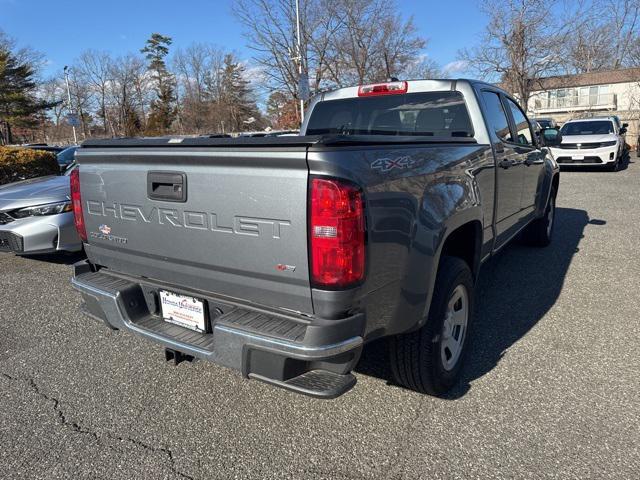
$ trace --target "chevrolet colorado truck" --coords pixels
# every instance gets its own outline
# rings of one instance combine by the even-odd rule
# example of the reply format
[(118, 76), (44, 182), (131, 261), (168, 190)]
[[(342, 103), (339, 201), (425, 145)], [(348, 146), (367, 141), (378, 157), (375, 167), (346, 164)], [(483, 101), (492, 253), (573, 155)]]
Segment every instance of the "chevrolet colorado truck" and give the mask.
[(365, 343), (388, 336), (391, 370), (400, 386), (439, 396), (457, 381), (467, 348), (473, 315), (474, 289), (481, 264), (519, 234), (532, 245), (548, 246), (553, 232), (560, 169), (545, 148), (560, 141), (558, 131), (536, 132), (514, 99), (493, 85), (467, 80), (415, 80), (363, 85), (320, 94), (311, 101), (299, 136), (272, 138), (147, 138), (86, 141), (76, 153), (78, 166), (70, 180), (76, 225), (89, 259), (75, 265), (72, 283), (82, 294), (84, 312), (110, 328), (127, 330), (163, 345), (168, 360), (200, 358), (238, 370), (247, 377), (320, 398), (335, 398), (355, 385), (354, 369)]

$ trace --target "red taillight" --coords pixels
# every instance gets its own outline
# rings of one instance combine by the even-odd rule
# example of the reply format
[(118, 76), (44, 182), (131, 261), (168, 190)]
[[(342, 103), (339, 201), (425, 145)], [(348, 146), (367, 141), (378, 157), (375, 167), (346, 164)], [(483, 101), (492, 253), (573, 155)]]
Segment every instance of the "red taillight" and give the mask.
[(395, 82), (390, 82), (366, 85), (359, 86), (358, 92), (358, 96), (372, 96), (396, 94), (403, 94), (407, 92), (408, 88), (408, 83), (405, 81), (397, 81)]
[(79, 176), (79, 167), (77, 167), (71, 172), (70, 179), (70, 185), (71, 197), (75, 226), (78, 233), (83, 242), (87, 242), (87, 234), (83, 215)]
[(351, 184), (342, 181), (316, 178), (310, 181), (310, 259), (311, 279), (314, 286), (336, 288), (344, 288), (355, 284), (363, 280), (365, 273), (365, 225), (363, 201), (361, 191)]

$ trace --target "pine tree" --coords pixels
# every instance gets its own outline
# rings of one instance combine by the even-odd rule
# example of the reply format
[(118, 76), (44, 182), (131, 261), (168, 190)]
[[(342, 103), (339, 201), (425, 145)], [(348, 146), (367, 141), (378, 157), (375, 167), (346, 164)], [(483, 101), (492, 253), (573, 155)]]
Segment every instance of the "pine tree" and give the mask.
[[(28, 61), (22, 61), (13, 54), (8, 43), (0, 41), (0, 125), (5, 132), (6, 143), (12, 143), (11, 126), (34, 128), (37, 124), (42, 112), (51, 108), (59, 102), (43, 102), (36, 97), (36, 88), (35, 71)], [(4, 136), (0, 135), (0, 144)]]
[(146, 46), (141, 51), (149, 62), (148, 69), (155, 83), (156, 98), (152, 101), (147, 128), (147, 134), (156, 135), (160, 135), (165, 134), (169, 131), (177, 113), (176, 107), (175, 80), (174, 76), (168, 71), (165, 59), (169, 52), (169, 47), (172, 42), (171, 37), (165, 36), (154, 32), (146, 42)]
[(221, 101), (226, 112), (231, 131), (236, 131), (253, 130), (261, 128), (263, 122), (255, 101), (252, 97), (249, 82), (245, 77), (245, 67), (236, 61), (232, 55), (228, 54), (224, 57), (224, 62), (221, 85), (222, 89), (221, 96)]

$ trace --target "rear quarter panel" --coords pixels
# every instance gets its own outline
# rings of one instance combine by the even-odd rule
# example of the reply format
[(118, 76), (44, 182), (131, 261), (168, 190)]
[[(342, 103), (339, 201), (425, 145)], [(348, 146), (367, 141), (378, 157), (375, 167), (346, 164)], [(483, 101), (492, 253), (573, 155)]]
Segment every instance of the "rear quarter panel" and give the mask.
[[(311, 148), (308, 155), (310, 175), (346, 178), (363, 187), (366, 200), (367, 237), (367, 274), (365, 282), (354, 294), (354, 303), (367, 312), (367, 339), (406, 331), (420, 325), (430, 302), (441, 248), (449, 233), (465, 223), (476, 220), (491, 226), (494, 204), (494, 163), (492, 151), (488, 145), (441, 145), (379, 146), (335, 149), (318, 147)], [(325, 294), (314, 289), (312, 293), (315, 302)], [(491, 234), (489, 229), (484, 242), (490, 243)]]

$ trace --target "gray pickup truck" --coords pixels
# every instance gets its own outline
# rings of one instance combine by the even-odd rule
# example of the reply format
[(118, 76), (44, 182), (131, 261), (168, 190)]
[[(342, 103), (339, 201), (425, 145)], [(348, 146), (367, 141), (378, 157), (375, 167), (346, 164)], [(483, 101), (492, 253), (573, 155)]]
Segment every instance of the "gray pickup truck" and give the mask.
[(320, 398), (334, 398), (356, 384), (352, 373), (365, 343), (388, 336), (391, 369), (399, 385), (436, 396), (445, 392), (457, 381), (468, 342), (473, 313), (474, 289), (481, 264), (518, 235), (536, 247), (550, 244), (553, 228), (560, 170), (542, 143), (557, 145), (561, 141), (556, 130), (536, 132), (514, 99), (493, 85), (465, 80), (392, 81), (322, 93), (310, 103), (300, 136), (273, 138), (153, 138), (86, 141), (75, 154), (79, 165), (70, 179), (76, 226), (83, 240), (88, 260), (75, 265), (73, 284), (82, 294), (86, 314), (111, 328), (128, 330), (163, 345), (167, 360), (204, 359), (238, 370), (245, 376)]

